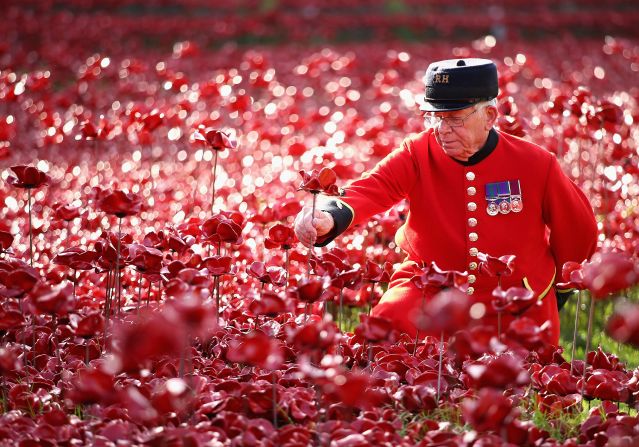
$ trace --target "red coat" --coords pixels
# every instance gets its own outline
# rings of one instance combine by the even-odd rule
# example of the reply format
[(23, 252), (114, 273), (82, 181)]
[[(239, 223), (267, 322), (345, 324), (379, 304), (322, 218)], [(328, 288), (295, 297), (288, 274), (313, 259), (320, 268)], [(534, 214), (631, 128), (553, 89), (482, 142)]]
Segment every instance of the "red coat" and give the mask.
[[(534, 144), (504, 133), (491, 131), (493, 140), (498, 140), (487, 157), (475, 164), (465, 166), (446, 155), (431, 130), (405, 140), (401, 146), (386, 157), (371, 171), (346, 187), (340, 210), (334, 206), (327, 209), (338, 221), (339, 232), (363, 222), (406, 198), (410, 206), (406, 221), (395, 236), (396, 243), (408, 256), (392, 277), (390, 287), (373, 310), (373, 314), (393, 319), (403, 331), (414, 334), (413, 320), (416, 307), (421, 303), (421, 292), (409, 282), (416, 272), (415, 267), (433, 261), (444, 270), (466, 271), (470, 274), (469, 295), (487, 306), (482, 322), (496, 326), (496, 314), (491, 305), (493, 290), (498, 280), (478, 273), (476, 253), (482, 252), (492, 256), (515, 255), (515, 273), (502, 279), (502, 288), (524, 285), (541, 297), (541, 304), (528, 310), (524, 315), (533, 319), (540, 325), (549, 319), (552, 326), (547, 340), (556, 344), (559, 338), (559, 320), (553, 284), (561, 281), (561, 268), (566, 261), (581, 262), (592, 254), (596, 248), (597, 227), (591, 206), (583, 193), (562, 171), (554, 155)], [(522, 211), (490, 216), (487, 210), (486, 184), (519, 180)], [(511, 318), (504, 316), (503, 327), (507, 328)]]

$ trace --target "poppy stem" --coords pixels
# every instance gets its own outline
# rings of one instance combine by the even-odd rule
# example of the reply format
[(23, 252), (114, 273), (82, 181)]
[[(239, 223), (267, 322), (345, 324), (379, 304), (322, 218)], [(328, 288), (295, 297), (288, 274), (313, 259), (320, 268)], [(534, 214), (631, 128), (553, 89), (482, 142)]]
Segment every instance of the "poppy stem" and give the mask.
[[(308, 260), (308, 275), (310, 278), (311, 272), (311, 259), (313, 252), (313, 245), (315, 241), (313, 241), (309, 247)], [(312, 194), (313, 198), (312, 202), (312, 206), (311, 221), (313, 224), (316, 205), (316, 200), (317, 194), (313, 193)]]
[(88, 365), (89, 363), (89, 345), (90, 339), (86, 338), (85, 341), (85, 365)]
[(105, 318), (108, 318), (109, 305), (110, 295), (110, 284), (111, 270), (109, 269), (108, 268), (105, 282), (106, 286), (105, 297), (105, 307), (104, 312)]
[(218, 158), (218, 151), (214, 149), (214, 159), (213, 176), (211, 188), (212, 188), (212, 194), (211, 209), (212, 215), (214, 212), (216, 193), (215, 188), (216, 174)]
[(289, 250), (287, 249), (285, 249), (285, 264), (286, 284), (286, 288), (288, 288), (289, 284)]
[(499, 311), (497, 312), (498, 328), (498, 340), (501, 340), (501, 328), (502, 324), (501, 319), (501, 311)]
[(272, 411), (273, 425), (276, 430), (278, 428), (277, 417), (277, 398), (276, 377), (275, 370), (273, 370), (272, 375)]
[(343, 330), (343, 326), (342, 328), (344, 316), (343, 313), (343, 288), (344, 287), (340, 288), (339, 299), (338, 320), (338, 326), (341, 333)]
[(585, 381), (586, 371), (588, 364), (588, 354), (590, 347), (592, 332), (592, 323), (594, 316), (594, 306), (595, 302), (594, 297), (591, 292), (590, 303), (589, 316), (588, 325), (586, 345), (584, 357), (584, 364), (582, 378), (581, 396), (583, 397), (585, 388)]
[(118, 314), (120, 311), (120, 289), (121, 285), (120, 280), (121, 280), (120, 276), (119, 261), (120, 255), (121, 233), (121, 222), (122, 218), (118, 216), (118, 226), (117, 243), (116, 260), (116, 264), (115, 269), (117, 289), (118, 309)]
[(72, 275), (73, 282), (72, 280), (73, 286), (73, 298), (75, 301), (76, 295), (76, 279), (77, 273), (75, 269), (73, 269), (73, 277)]
[(369, 343), (368, 350), (368, 363), (367, 368), (372, 371), (372, 370), (373, 350), (371, 349), (373, 348), (372, 343)]
[(153, 280), (149, 279), (149, 285), (147, 293), (146, 304), (146, 308), (150, 307), (149, 306), (150, 299), (152, 286), (152, 281)]
[(220, 318), (220, 309), (219, 284), (219, 276), (215, 276), (214, 279), (214, 291), (216, 303), (216, 316), (218, 324), (219, 326)]
[(573, 337), (571, 351), (571, 366), (570, 373), (572, 377), (574, 369), (574, 360), (576, 345), (577, 327), (578, 329), (579, 316), (581, 305), (581, 297), (582, 291), (580, 290), (578, 291), (577, 302), (575, 312), (575, 320), (573, 332)]
[(438, 374), (437, 389), (437, 402), (439, 402), (441, 389), (442, 364), (443, 357), (444, 341), (444, 331), (442, 331), (440, 335), (439, 356)]
[(137, 308), (136, 310), (138, 316), (140, 312), (140, 306), (142, 295), (142, 276), (140, 272), (138, 272), (139, 276), (138, 281), (138, 296)]
[(31, 206), (31, 189), (27, 187), (28, 197), (28, 208), (29, 230), (29, 239), (30, 261), (30, 265), (33, 266), (33, 246), (32, 227)]

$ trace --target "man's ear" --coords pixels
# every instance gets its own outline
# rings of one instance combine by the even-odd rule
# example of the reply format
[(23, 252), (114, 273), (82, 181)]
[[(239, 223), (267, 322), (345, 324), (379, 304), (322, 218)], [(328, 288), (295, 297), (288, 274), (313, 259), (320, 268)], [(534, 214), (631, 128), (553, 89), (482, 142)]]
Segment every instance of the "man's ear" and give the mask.
[(486, 124), (486, 130), (490, 130), (495, 124), (497, 120), (498, 115), (498, 111), (496, 107), (494, 106), (486, 106), (485, 108)]

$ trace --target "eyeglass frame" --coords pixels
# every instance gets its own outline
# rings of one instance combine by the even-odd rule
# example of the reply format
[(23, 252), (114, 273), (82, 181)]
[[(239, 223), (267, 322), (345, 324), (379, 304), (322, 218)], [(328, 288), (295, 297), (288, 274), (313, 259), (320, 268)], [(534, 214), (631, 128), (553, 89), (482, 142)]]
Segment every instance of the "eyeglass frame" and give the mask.
[[(428, 123), (431, 128), (435, 128), (445, 121), (447, 125), (451, 128), (456, 128), (463, 127), (467, 119), (476, 112), (485, 107), (476, 107), (473, 111), (463, 117), (448, 117), (432, 115), (425, 114), (424, 118)], [(450, 120), (459, 120), (462, 122), (459, 124), (452, 124)], [(433, 113), (432, 111), (427, 113)]]

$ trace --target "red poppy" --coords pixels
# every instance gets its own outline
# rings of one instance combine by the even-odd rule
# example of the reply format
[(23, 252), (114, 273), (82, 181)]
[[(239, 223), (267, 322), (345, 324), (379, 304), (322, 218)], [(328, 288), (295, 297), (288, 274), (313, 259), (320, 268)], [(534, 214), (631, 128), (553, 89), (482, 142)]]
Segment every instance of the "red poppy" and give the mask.
[(226, 133), (216, 129), (201, 127), (193, 133), (192, 140), (196, 143), (210, 148), (217, 151), (221, 151), (227, 149), (235, 149), (238, 143)]
[(454, 287), (461, 290), (464, 290), (467, 283), (468, 274), (464, 272), (452, 271), (445, 271), (441, 269), (433, 262), (431, 263), (419, 271), (411, 280), (414, 285), (419, 289), (425, 291), (425, 293), (430, 294), (438, 292), (445, 288)]
[(65, 392), (65, 397), (76, 404), (93, 404), (95, 403), (108, 404), (113, 401), (116, 393), (114, 377), (110, 374), (100, 369), (90, 368), (79, 370), (70, 382), (70, 388)]
[(449, 349), (454, 354), (456, 363), (460, 366), (466, 359), (475, 359), (490, 351), (498, 352), (501, 345), (499, 344), (493, 328), (488, 326), (474, 326), (469, 329), (463, 329), (455, 333), (449, 342)]
[(157, 314), (143, 315), (132, 324), (123, 323), (117, 328), (113, 330), (114, 338), (113, 344), (115, 353), (120, 362), (121, 370), (126, 371), (134, 371), (143, 367), (147, 367), (150, 361), (165, 355), (176, 356), (182, 351), (184, 342), (184, 327), (178, 324), (164, 314)]
[(23, 326), (25, 322), (24, 319), (23, 313), (18, 310), (11, 309), (9, 306), (4, 306), (0, 305), (0, 330), (4, 330), (15, 329)]
[(11, 373), (22, 370), (22, 360), (20, 359), (20, 355), (17, 348), (13, 348), (9, 346), (4, 347), (0, 348), (0, 375), (6, 376)]
[(610, 294), (630, 288), (639, 283), (639, 265), (627, 253), (613, 252), (600, 252), (595, 254), (589, 262), (582, 267), (584, 283), (591, 292), (595, 298), (604, 298)]
[(531, 379), (534, 385), (540, 390), (545, 393), (549, 393), (562, 396), (577, 392), (577, 378), (571, 375), (569, 369), (564, 369), (558, 365), (552, 364), (546, 365), (542, 367), (539, 363), (532, 366), (533, 371), (531, 375)]
[(232, 258), (229, 256), (215, 256), (215, 255), (203, 259), (200, 264), (200, 268), (206, 268), (209, 273), (213, 276), (219, 276), (233, 272), (231, 268)]
[(630, 397), (630, 393), (626, 384), (628, 379), (625, 373), (618, 371), (612, 371), (601, 369), (596, 369), (590, 374), (586, 376), (585, 383), (583, 379), (578, 380), (577, 388), (581, 390), (583, 386), (585, 396), (602, 400), (607, 400), (619, 402), (628, 402)]
[(243, 241), (242, 234), (242, 227), (231, 219), (225, 219), (219, 223), (216, 229), (217, 235), (222, 242), (226, 242), (235, 245), (241, 244)]
[(204, 289), (190, 288), (167, 303), (164, 311), (168, 318), (176, 324), (183, 326), (187, 329), (188, 333), (206, 340), (217, 330), (217, 316), (213, 302), (204, 299), (209, 293), (204, 293)]
[(32, 289), (38, 281), (39, 277), (33, 269), (23, 268), (17, 268), (11, 271), (0, 270), (0, 286), (0, 295), (9, 298), (20, 297), (32, 290)]
[(393, 272), (393, 267), (391, 263), (387, 261), (380, 265), (369, 260), (367, 260), (365, 266), (362, 276), (362, 280), (376, 283), (377, 282), (388, 283)]
[(268, 229), (268, 235), (264, 242), (265, 246), (270, 249), (280, 247), (285, 250), (291, 249), (295, 242), (295, 235), (293, 229), (289, 226), (278, 223)]
[(306, 303), (313, 303), (324, 298), (324, 294), (327, 286), (325, 278), (305, 278), (298, 282), (296, 287), (290, 292), (300, 301)]
[(473, 428), (479, 432), (493, 431), (497, 432), (512, 418), (516, 416), (517, 412), (511, 400), (503, 395), (501, 391), (490, 388), (485, 388), (480, 390), (476, 398), (472, 400), (465, 400), (462, 404), (462, 411), (465, 421), (470, 424)]
[(522, 361), (515, 356), (510, 354), (503, 354), (496, 357), (487, 356), (469, 364), (464, 365), (464, 369), (470, 378), (469, 385), (476, 389), (488, 387), (499, 389), (505, 389), (527, 385), (529, 382), (529, 375), (527, 370), (523, 368)]
[(170, 379), (160, 382), (154, 391), (151, 397), (151, 404), (158, 414), (163, 415), (173, 412), (178, 413), (186, 409), (191, 403), (197, 394), (193, 392), (187, 383), (182, 378), (170, 378)]
[(139, 244), (129, 244), (128, 247), (129, 254), (127, 260), (127, 262), (136, 267), (136, 269), (142, 273), (149, 274), (159, 274), (162, 267), (163, 256), (162, 252), (156, 249)]
[(265, 315), (271, 317), (275, 317), (288, 311), (288, 307), (287, 302), (278, 294), (272, 291), (263, 291), (258, 298), (254, 299), (249, 305), (249, 311), (254, 315)]
[(283, 268), (275, 266), (265, 266), (264, 262), (254, 261), (247, 271), (249, 275), (257, 279), (261, 282), (267, 284), (272, 284), (280, 287), (286, 284), (286, 272)]
[(479, 272), (492, 277), (508, 276), (511, 275), (514, 269), (515, 255), (507, 255), (498, 257), (494, 257), (480, 252), (477, 256), (479, 263)]
[(248, 334), (242, 335), (229, 341), (226, 357), (228, 361), (245, 363), (267, 369), (274, 369), (279, 367), (283, 361), (283, 352), (282, 347), (279, 341), (270, 337), (261, 331), (254, 331)]
[(333, 287), (342, 288), (356, 289), (360, 286), (362, 281), (362, 277), (361, 270), (357, 269), (349, 269), (351, 270), (339, 271), (331, 280), (331, 284)]
[(506, 290), (501, 289), (499, 286), (494, 289), (492, 295), (496, 299), (492, 300), (492, 307), (498, 312), (507, 312), (515, 316), (520, 315), (525, 312), (529, 308), (535, 304), (540, 304), (534, 292), (522, 287), (511, 287)]
[(204, 221), (201, 226), (202, 233), (210, 242), (227, 242), (236, 245), (242, 243), (243, 240), (241, 235), (242, 231), (242, 226), (244, 222), (244, 218), (240, 213), (234, 212), (225, 212), (223, 211)]
[(384, 342), (395, 342), (399, 337), (399, 331), (393, 327), (393, 323), (391, 320), (381, 317), (369, 316), (365, 314), (360, 314), (360, 324), (355, 329), (355, 334), (373, 343)]
[(71, 325), (74, 330), (75, 335), (79, 337), (88, 338), (94, 337), (96, 334), (100, 334), (104, 329), (105, 320), (102, 314), (98, 312), (92, 312), (82, 316), (73, 315), (71, 319)]
[(422, 384), (412, 386), (406, 385), (401, 386), (393, 396), (394, 400), (398, 402), (408, 411), (412, 412), (431, 411), (437, 408), (437, 393), (436, 389), (430, 386)]
[(101, 210), (108, 214), (112, 214), (120, 218), (137, 214), (140, 212), (142, 205), (142, 200), (139, 195), (132, 193), (127, 193), (121, 190), (117, 190), (103, 196), (99, 199), (98, 206)]
[[(361, 371), (350, 371), (336, 375), (331, 382), (327, 383), (323, 388), (329, 399), (333, 396), (333, 400), (337, 401), (346, 406), (365, 409), (378, 406), (382, 403), (385, 397), (374, 386), (374, 379), (369, 375)], [(337, 445), (352, 445), (347, 443), (337, 442)], [(371, 445), (367, 441), (365, 445)]]
[(37, 168), (30, 166), (18, 165), (20, 166), (14, 166), (10, 168), (16, 176), (10, 176), (7, 178), (7, 182), (12, 185), (21, 188), (30, 189), (39, 187), (47, 184), (51, 180), (49, 176)]
[(615, 311), (608, 321), (606, 328), (607, 333), (614, 339), (620, 342), (629, 344), (639, 349), (639, 305), (627, 303), (619, 305), (615, 308)]
[(56, 219), (67, 221), (71, 221), (81, 216), (81, 211), (79, 207), (74, 206), (70, 204), (57, 204), (53, 206), (54, 211), (55, 211), (54, 215)]
[(31, 301), (37, 312), (60, 316), (64, 316), (74, 309), (75, 305), (75, 300), (73, 294), (73, 285), (69, 282), (53, 286), (45, 283), (40, 283), (30, 291)]
[(581, 412), (581, 404), (583, 399), (580, 393), (574, 393), (565, 395), (549, 394), (544, 393), (537, 396), (539, 410), (544, 413), (554, 416), (558, 416), (562, 414)]
[(339, 189), (335, 183), (337, 181), (337, 177), (334, 171), (329, 168), (325, 167), (318, 171), (314, 169), (309, 172), (302, 170), (299, 171), (302, 177), (302, 183), (299, 185), (298, 190), (303, 190), (314, 194), (323, 193), (327, 195), (335, 196), (340, 194)]
[(584, 282), (582, 264), (570, 261), (565, 263), (562, 267), (562, 276), (563, 282), (557, 284), (558, 289), (577, 289), (582, 290), (587, 288)]
[(415, 324), (418, 329), (428, 331), (427, 333), (451, 335), (455, 332), (466, 327), (469, 323), (471, 318), (470, 313), (471, 302), (466, 294), (454, 288), (450, 288), (437, 293), (433, 298), (428, 301), (418, 313)]
[(297, 351), (302, 352), (315, 352), (329, 349), (337, 343), (340, 337), (339, 331), (334, 323), (329, 321), (323, 321), (317, 316), (313, 315), (308, 318), (304, 325), (297, 327), (287, 327), (286, 330), (288, 343)]
[(73, 247), (69, 249), (59, 253), (52, 259), (52, 263), (60, 265), (64, 265), (75, 270), (90, 270), (94, 268), (97, 257), (96, 251), (84, 250), (79, 247)]
[(8, 250), (11, 245), (12, 245), (14, 240), (14, 236), (9, 232), (0, 230), (0, 251), (4, 251)]

